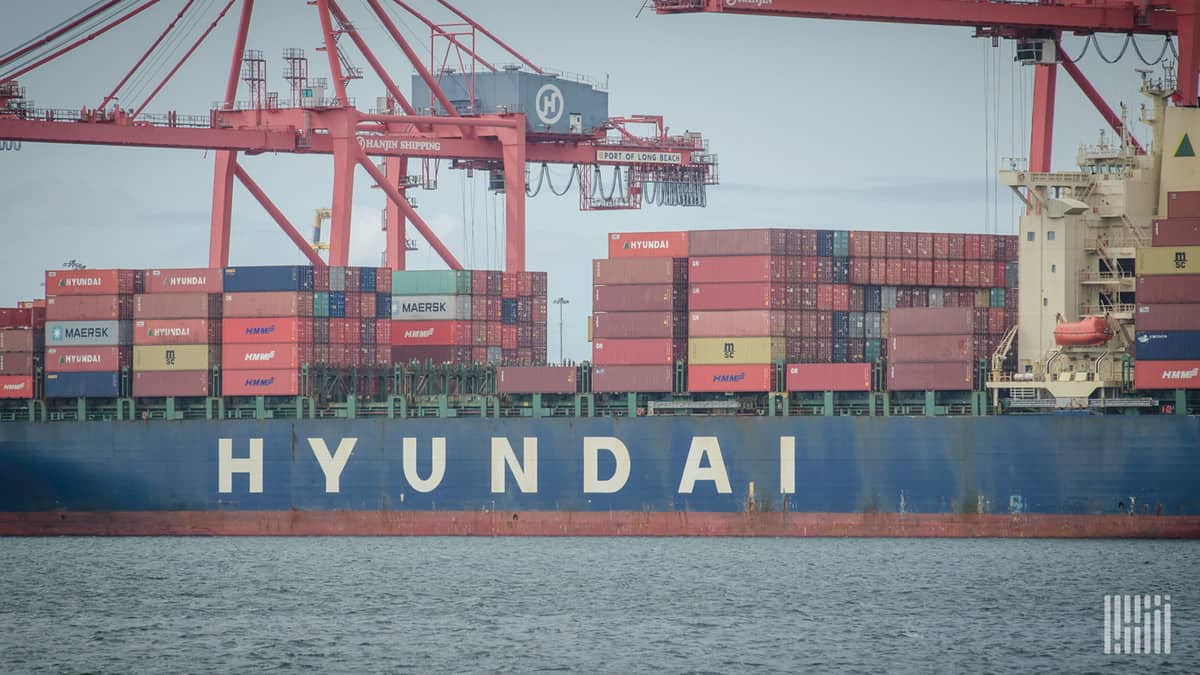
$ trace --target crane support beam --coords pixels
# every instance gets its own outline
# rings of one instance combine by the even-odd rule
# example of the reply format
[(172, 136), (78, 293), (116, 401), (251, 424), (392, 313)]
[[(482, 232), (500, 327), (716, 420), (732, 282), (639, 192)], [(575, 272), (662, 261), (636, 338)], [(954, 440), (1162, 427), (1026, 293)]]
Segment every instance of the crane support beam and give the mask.
[(1051, 171), (1053, 127), (1057, 72), (1057, 66), (1053, 64), (1037, 64), (1036, 68), (1032, 104), (1033, 110), (1032, 117), (1029, 171), (1042, 173)]
[(396, 84), (356, 30), (334, 0), (328, 0), (329, 8), (341, 24), (351, 27), (346, 29), (346, 33), (366, 59), (371, 68), (381, 80), (388, 91), (406, 114), (415, 115), (415, 110)]
[(231, 66), (227, 78), (225, 92), (221, 108), (228, 110), (234, 107), (242, 61), (248, 36), (248, 32), (253, 10), (253, 0), (243, 0), (240, 17), (231, 60)]
[(1137, 140), (1125, 127), (1121, 119), (1112, 109), (1082, 72), (1077, 65), (1064, 55), (1061, 63), (1064, 69), (1096, 109), (1118, 135), (1122, 137), (1127, 133), (1131, 144), (1139, 154), (1145, 154), (1144, 150)]
[(317, 253), (257, 184), (235, 160), (234, 165), (234, 174), (243, 185), (255, 198), (275, 221), (283, 231), (296, 245), (314, 267), (321, 268), (326, 267), (325, 261), (321, 259)]
[[(385, 223), (386, 241), (385, 245), (386, 265), (390, 270), (406, 270), (407, 243), (406, 232), (406, 218), (397, 203), (389, 198), (385, 208)], [(406, 196), (408, 158), (401, 156), (385, 158), (385, 174), (391, 185), (396, 185), (401, 198)]]
[(423, 63), (420, 56), (416, 53), (391, 20), (377, 0), (366, 0), (369, 6), (373, 10), (380, 22), (396, 44), (401, 48), (405, 55), (442, 106), (445, 113), (450, 116), (458, 117), (459, 113), (428, 69)]
[(51, 122), (0, 117), (0, 139), (39, 142), (117, 146), (193, 149), (234, 150), (253, 152), (298, 152), (296, 132), (292, 129), (251, 129), (170, 127), (109, 122)]

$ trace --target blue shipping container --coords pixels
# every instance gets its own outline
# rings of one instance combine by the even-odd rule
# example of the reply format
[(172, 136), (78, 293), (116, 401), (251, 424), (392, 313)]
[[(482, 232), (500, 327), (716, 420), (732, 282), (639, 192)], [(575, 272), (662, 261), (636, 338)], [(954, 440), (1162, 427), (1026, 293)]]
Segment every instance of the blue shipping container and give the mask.
[(331, 292), (329, 294), (329, 305), (328, 303), (329, 312), (328, 316), (331, 318), (344, 318), (346, 315), (346, 296), (345, 292)]
[(867, 286), (864, 296), (865, 311), (870, 312), (878, 312), (882, 311), (882, 288), (879, 286)]
[(376, 293), (376, 303), (375, 314), (376, 318), (391, 318), (391, 295), (388, 293)]
[(849, 272), (850, 268), (850, 262), (848, 258), (840, 257), (835, 257), (833, 262), (832, 273), (832, 279), (833, 283), (842, 284), (848, 283)]
[(257, 267), (232, 267), (224, 269), (224, 292), (276, 292), (313, 290), (313, 269), (307, 266), (259, 266)]
[(502, 323), (509, 324), (514, 324), (518, 323), (518, 299), (502, 298)]
[(377, 272), (376, 268), (363, 267), (365, 268), (359, 268), (360, 282), (359, 290), (363, 292), (375, 292), (377, 289)]
[(1200, 360), (1200, 332), (1138, 332), (1135, 339), (1136, 345), (1135, 350), (1136, 358), (1144, 360)]
[(105, 372), (50, 373), (45, 376), (45, 398), (75, 398), (84, 397), (107, 398), (115, 398), (121, 396), (119, 371)]
[(834, 254), (834, 232), (826, 230), (817, 230), (817, 255), (824, 257), (832, 257)]

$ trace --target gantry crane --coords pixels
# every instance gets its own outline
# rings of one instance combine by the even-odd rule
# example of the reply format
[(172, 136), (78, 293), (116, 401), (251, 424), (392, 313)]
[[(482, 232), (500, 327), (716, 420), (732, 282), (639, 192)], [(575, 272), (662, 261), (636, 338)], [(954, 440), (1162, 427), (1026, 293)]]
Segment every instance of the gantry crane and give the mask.
[[(525, 270), (526, 163), (555, 164), (571, 165), (579, 180), (581, 209), (640, 208), (644, 197), (664, 205), (703, 206), (705, 186), (717, 184), (717, 162), (699, 133), (670, 134), (660, 116), (611, 117), (589, 128), (564, 120), (565, 102), (558, 75), (540, 68), (446, 0), (435, 1), (454, 15), (456, 23), (437, 24), (403, 0), (363, 0), (368, 17), (405, 54), (428, 103), (406, 95), (337, 0), (292, 1), (297, 11), (316, 11), (329, 78), (310, 78), (302, 50), (286, 49), (284, 75), (292, 90), (288, 102), (266, 89), (265, 62), (260, 52), (246, 49), (255, 0), (226, 0), (214, 19), (144, 99), (132, 105), (118, 96), (175, 29), (198, 11), (193, 0), (179, 0), (181, 9), (104, 99), (95, 108), (39, 109), (30, 105), (17, 79), (106, 34), (163, 0), (100, 0), (68, 20), (0, 56), (0, 140), (140, 147), (207, 149), (216, 150), (211, 223), (209, 266), (228, 265), (233, 182), (242, 183), (313, 265), (325, 265), (312, 246), (248, 174), (238, 153), (331, 154), (334, 166), (328, 265), (346, 265), (349, 254), (354, 171), (362, 167), (389, 199), (385, 219), (387, 265), (396, 270), (405, 268), (406, 222), (411, 222), (450, 268), (461, 269), (461, 264), (413, 208), (405, 192), (415, 187), (435, 188), (438, 162), (448, 159), (455, 168), (486, 170), (506, 197), (506, 270)], [(145, 109), (237, 3), (241, 6), (224, 95), (206, 115), (147, 114)], [(476, 73), (524, 72), (544, 83), (531, 109), (482, 110), (475, 91)], [(350, 82), (363, 76), (350, 57), (350, 44), (383, 84), (387, 94), (374, 112), (359, 111), (348, 93)], [(427, 26), (430, 32), (429, 65), (399, 29), (397, 12)], [(513, 66), (496, 66), (481, 56), (475, 46), (480, 35), (520, 62)], [(615, 171), (607, 191), (595, 179), (601, 166)], [(409, 160), (423, 161), (423, 176), (408, 177)], [(246, 83), (250, 100), (238, 102), (239, 78)], [(322, 85), (331, 86), (333, 97), (323, 96)], [(372, 158), (384, 157), (382, 170)], [(450, 88), (465, 95), (452, 99)]]

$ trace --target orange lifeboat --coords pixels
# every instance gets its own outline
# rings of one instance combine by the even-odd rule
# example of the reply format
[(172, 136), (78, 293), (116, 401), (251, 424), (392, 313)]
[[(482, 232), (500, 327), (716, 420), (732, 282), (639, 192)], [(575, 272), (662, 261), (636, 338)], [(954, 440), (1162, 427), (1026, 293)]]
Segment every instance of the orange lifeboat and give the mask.
[(1062, 322), (1057, 325), (1054, 332), (1056, 344), (1060, 346), (1088, 346), (1103, 345), (1112, 338), (1112, 332), (1107, 320), (1101, 317), (1090, 316), (1074, 322)]

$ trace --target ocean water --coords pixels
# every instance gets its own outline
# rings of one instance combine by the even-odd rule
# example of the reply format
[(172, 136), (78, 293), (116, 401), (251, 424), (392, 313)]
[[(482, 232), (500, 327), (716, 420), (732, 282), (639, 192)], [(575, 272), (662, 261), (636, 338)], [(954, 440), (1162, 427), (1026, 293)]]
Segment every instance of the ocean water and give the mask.
[[(493, 671), (528, 672), (1133, 672), (1192, 673), (1200, 671), (1200, 545), (1190, 542), (1143, 541), (405, 538), (66, 538), (58, 539), (0, 539), (0, 664), (1, 672), (460, 672)], [(1171, 594), (1171, 655), (1104, 655), (1103, 596), (1116, 593)]]

